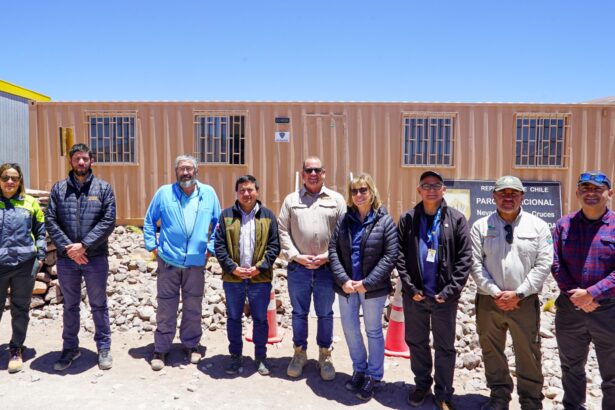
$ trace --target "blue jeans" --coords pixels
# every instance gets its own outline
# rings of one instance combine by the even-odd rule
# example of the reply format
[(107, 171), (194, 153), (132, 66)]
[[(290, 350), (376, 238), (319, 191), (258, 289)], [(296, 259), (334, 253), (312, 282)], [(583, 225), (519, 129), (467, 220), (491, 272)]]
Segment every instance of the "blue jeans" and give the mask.
[[(387, 296), (365, 299), (365, 293), (354, 293), (344, 297), (340, 297), (339, 302), (342, 326), (355, 372), (362, 372), (376, 380), (381, 380), (384, 372), (384, 358), (385, 344), (382, 327), (383, 310)], [(363, 318), (368, 344), (368, 350), (366, 350), (361, 331), (359, 312), (361, 306), (363, 310)]]
[(80, 327), (81, 282), (84, 278), (90, 307), (95, 328), (94, 340), (98, 349), (109, 349), (111, 344), (111, 334), (106, 292), (108, 273), (108, 260), (106, 256), (91, 257), (86, 265), (80, 265), (68, 258), (61, 257), (57, 259), (58, 278), (64, 299), (63, 312), (63, 349), (73, 349), (79, 346), (78, 334)]
[(229, 343), (229, 352), (233, 355), (242, 355), (242, 317), (245, 300), (247, 296), (250, 306), (250, 312), (253, 322), (253, 340), (255, 347), (255, 358), (266, 358), (266, 345), (268, 338), (268, 330), (267, 311), (270, 299), (271, 283), (250, 283), (249, 280), (245, 280), (240, 283), (223, 282), (223, 286), (225, 293), (227, 309), (227, 331)]
[(317, 335), (316, 340), (319, 347), (328, 348), (332, 345), (333, 331), (333, 312), (332, 307), (335, 297), (333, 286), (333, 277), (328, 265), (324, 265), (314, 270), (308, 269), (297, 263), (292, 262), (288, 266), (287, 280), (290, 299), (293, 310), (292, 315), (293, 339), (294, 345), (307, 349), (308, 324), (308, 316), (313, 293), (315, 311), (317, 316)]
[(182, 317), (180, 327), (180, 339), (184, 347), (189, 349), (197, 346), (200, 342), (202, 334), (201, 318), (204, 289), (204, 266), (192, 266), (185, 268), (180, 268), (167, 263), (158, 256), (157, 298), (158, 304), (156, 315), (157, 326), (154, 336), (154, 346), (155, 352), (166, 353), (170, 351), (176, 331), (179, 301), (181, 290), (182, 308)]

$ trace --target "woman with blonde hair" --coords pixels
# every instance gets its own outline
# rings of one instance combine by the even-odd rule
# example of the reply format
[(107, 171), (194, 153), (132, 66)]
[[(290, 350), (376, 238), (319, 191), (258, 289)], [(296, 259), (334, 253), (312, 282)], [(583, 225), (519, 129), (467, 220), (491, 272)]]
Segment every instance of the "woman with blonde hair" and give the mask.
[(11, 290), (10, 304), (11, 312), (12, 336), (9, 346), (9, 358), (8, 369), (9, 373), (19, 372), (23, 366), (22, 356), (29, 318), (30, 303), (36, 275), (46, 255), (46, 249), (44, 215), (36, 199), (26, 194), (23, 182), (23, 176), (20, 166), (14, 163), (6, 163), (0, 166), (0, 320), (2, 316), (9, 286)]
[[(342, 326), (353, 364), (353, 375), (345, 386), (348, 390), (355, 392), (358, 398), (367, 401), (373, 397), (375, 385), (382, 379), (384, 371), (384, 340), (382, 328), (383, 311), (386, 299), (392, 290), (390, 276), (395, 264), (398, 252), (398, 243), (395, 223), (381, 203), (378, 191), (371, 176), (367, 174), (362, 174), (348, 182), (347, 213), (339, 220), (329, 245), (329, 259), (335, 282), (334, 286), (337, 293), (341, 295), (339, 302)], [(368, 344), (366, 351), (361, 331), (359, 312), (362, 307), (363, 317)]]

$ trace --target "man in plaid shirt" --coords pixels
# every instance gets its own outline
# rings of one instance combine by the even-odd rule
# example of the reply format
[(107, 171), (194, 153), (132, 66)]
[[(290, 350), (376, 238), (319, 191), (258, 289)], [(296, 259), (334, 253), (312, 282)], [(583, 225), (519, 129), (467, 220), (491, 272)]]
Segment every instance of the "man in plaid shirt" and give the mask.
[(615, 409), (615, 213), (607, 207), (607, 202), (614, 196), (610, 179), (603, 172), (587, 172), (580, 175), (577, 186), (576, 195), (581, 204), (581, 210), (562, 217), (557, 223), (553, 237), (554, 243), (554, 262), (551, 270), (561, 292), (556, 302), (557, 310), (555, 321), (557, 340), (562, 371), (562, 383), (564, 391), (564, 409), (585, 409), (586, 391), (586, 377), (585, 368), (590, 342), (594, 343), (601, 376), (603, 397), (602, 409)]

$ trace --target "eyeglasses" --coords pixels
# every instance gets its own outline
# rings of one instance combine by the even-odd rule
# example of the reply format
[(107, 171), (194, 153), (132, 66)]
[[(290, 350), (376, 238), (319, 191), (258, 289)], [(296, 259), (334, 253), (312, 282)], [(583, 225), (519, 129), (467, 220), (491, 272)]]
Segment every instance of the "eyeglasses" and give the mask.
[(512, 244), (513, 242), (513, 226), (509, 224), (508, 224), (504, 226), (504, 230), (506, 231), (506, 235), (505, 239), (508, 244)]
[(315, 168), (304, 168), (304, 172), (307, 174), (310, 174), (315, 173), (319, 175), (323, 172), (323, 168), (319, 167), (321, 168), (313, 167)]
[(2, 175), (0, 178), (3, 182), (7, 182), (10, 180), (12, 180), (14, 182), (18, 182), (20, 181), (20, 177), (18, 176)]
[(195, 170), (195, 168), (191, 166), (180, 166), (182, 167), (178, 167), (177, 170), (182, 171), (184, 171), (191, 172)]
[(524, 194), (523, 193), (519, 191), (508, 192), (500, 191), (496, 191), (495, 194), (496, 195), (501, 198), (509, 197), (512, 198), (517, 198)]
[(438, 191), (443, 188), (443, 184), (439, 183), (432, 184), (426, 183), (424, 183), (419, 185), (421, 189), (428, 191), (431, 190)]
[(355, 196), (360, 193), (360, 194), (364, 195), (368, 193), (369, 192), (369, 188), (367, 187), (363, 187), (359, 188), (354, 188), (350, 189), (352, 196)]
[(602, 173), (584, 173), (579, 176), (578, 184), (583, 184), (581, 183), (593, 181), (597, 183), (607, 185), (610, 189), (610, 181), (608, 177), (604, 174)]

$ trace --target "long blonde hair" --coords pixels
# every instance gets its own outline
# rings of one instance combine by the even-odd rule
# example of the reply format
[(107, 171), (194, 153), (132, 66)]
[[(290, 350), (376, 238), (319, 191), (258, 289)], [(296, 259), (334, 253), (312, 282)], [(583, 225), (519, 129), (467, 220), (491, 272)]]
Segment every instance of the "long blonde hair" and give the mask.
[(355, 210), (357, 209), (352, 200), (352, 195), (351, 190), (363, 184), (367, 185), (371, 195), (371, 208), (374, 210), (378, 210), (382, 205), (379, 193), (371, 175), (366, 173), (362, 173), (348, 182), (348, 186), (347, 193), (347, 206)]

